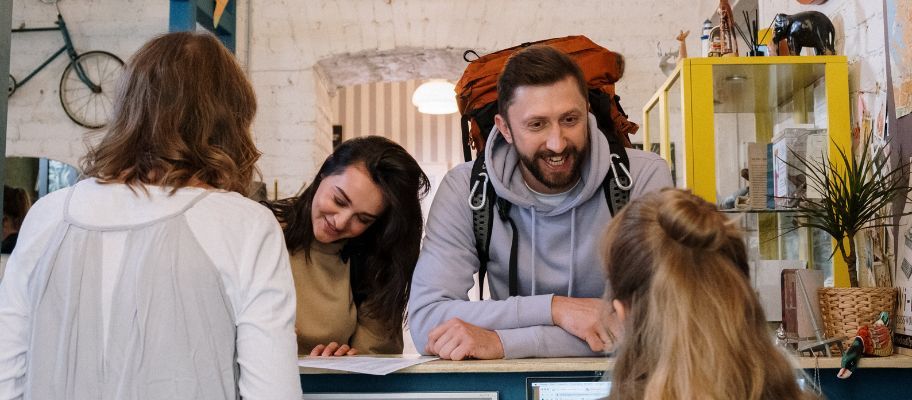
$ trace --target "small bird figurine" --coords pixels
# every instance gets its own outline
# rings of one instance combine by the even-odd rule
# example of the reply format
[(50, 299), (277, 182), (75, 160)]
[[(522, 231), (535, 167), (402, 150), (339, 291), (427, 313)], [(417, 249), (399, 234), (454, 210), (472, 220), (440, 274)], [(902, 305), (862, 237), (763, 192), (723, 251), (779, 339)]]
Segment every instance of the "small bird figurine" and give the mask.
[(841, 379), (846, 379), (850, 377), (857, 367), (859, 362), (863, 355), (874, 356), (890, 356), (893, 352), (892, 337), (889, 327), (889, 313), (885, 311), (880, 313), (879, 317), (873, 324), (873, 326), (863, 325), (859, 328), (857, 334), (852, 343), (843, 355), (841, 362), (841, 368), (836, 376)]

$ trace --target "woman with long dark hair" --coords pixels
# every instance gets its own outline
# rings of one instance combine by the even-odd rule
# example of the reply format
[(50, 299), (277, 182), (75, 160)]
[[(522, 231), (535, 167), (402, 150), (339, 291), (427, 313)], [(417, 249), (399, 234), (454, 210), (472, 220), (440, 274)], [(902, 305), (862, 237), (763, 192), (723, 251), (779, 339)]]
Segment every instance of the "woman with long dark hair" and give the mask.
[(429, 190), (429, 181), (413, 157), (398, 144), (377, 135), (348, 140), (338, 146), (323, 164), (314, 180), (299, 196), (279, 201), (270, 205), (282, 225), (291, 260), (297, 295), (297, 313), (296, 327), (299, 354), (322, 355), (348, 355), (358, 353), (396, 354), (403, 352), (402, 332), (411, 279), (418, 256), (423, 226), (420, 200)]

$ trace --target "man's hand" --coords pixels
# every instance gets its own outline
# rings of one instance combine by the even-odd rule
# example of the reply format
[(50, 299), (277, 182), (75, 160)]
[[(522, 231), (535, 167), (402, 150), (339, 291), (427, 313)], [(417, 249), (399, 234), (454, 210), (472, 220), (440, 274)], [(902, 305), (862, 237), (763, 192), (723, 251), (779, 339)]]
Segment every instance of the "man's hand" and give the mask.
[(457, 318), (453, 318), (433, 329), (429, 334), (426, 352), (436, 355), (443, 359), (460, 360), (469, 358), (480, 359), (500, 359), (504, 357), (504, 349), (499, 337), (496, 332), (484, 329), (465, 322)]
[(561, 296), (552, 296), (552, 319), (555, 324), (571, 334), (585, 341), (593, 352), (602, 352), (612, 349), (615, 343), (615, 332), (619, 332), (620, 324), (616, 314), (612, 312), (608, 304), (601, 299), (595, 298), (572, 298)]
[(346, 344), (339, 345), (337, 342), (332, 342), (327, 345), (318, 345), (313, 348), (309, 356), (337, 356), (356, 355), (358, 351)]

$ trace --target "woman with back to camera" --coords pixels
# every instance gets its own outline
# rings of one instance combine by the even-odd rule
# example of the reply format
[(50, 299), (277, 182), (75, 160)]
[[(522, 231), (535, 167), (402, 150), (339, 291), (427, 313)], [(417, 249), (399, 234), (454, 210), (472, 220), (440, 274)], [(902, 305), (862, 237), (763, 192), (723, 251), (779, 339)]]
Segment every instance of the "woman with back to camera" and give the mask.
[(612, 377), (611, 399), (765, 399), (812, 399), (816, 396), (799, 388), (796, 370), (774, 344), (759, 300), (749, 285), (747, 257), (741, 231), (736, 227), (736, 223), (717, 211), (715, 206), (686, 191), (668, 189), (647, 195), (628, 204), (616, 217), (603, 240), (605, 263), (613, 307), (623, 322), (623, 332)]
[(296, 287), (298, 311), (296, 325), (299, 354), (330, 356), (352, 355), (357, 353), (382, 354), (401, 354), (403, 349), (402, 332), (411, 279), (419, 251), (423, 225), (420, 201), (430, 188), (429, 181), (413, 157), (397, 144), (380, 136), (367, 136), (342, 142), (324, 162), (314, 180), (299, 196), (282, 200), (271, 205), (284, 230)]
[(0, 291), (0, 399), (234, 399), (239, 398), (300, 399), (301, 391), (295, 355), (293, 327), (295, 307), (290, 267), (280, 228), (268, 209), (242, 196), (256, 172), (255, 163), (259, 156), (249, 131), (256, 109), (255, 93), (232, 55), (212, 35), (183, 32), (164, 35), (145, 44), (126, 65), (114, 106), (114, 116), (104, 137), (83, 159), (84, 174), (90, 178), (38, 200), (26, 218)]

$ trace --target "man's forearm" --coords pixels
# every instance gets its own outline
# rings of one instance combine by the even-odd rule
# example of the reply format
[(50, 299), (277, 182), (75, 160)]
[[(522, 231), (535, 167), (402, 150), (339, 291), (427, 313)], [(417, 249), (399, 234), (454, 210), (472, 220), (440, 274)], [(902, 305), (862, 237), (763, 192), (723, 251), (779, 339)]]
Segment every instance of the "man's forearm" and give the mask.
[(427, 291), (424, 295), (432, 296), (437, 300), (426, 303), (421, 301), (413, 301), (410, 305), (411, 309), (409, 318), (413, 339), (420, 352), (427, 343), (427, 336), (431, 330), (453, 318), (458, 318), (473, 325), (490, 330), (510, 329), (544, 325), (551, 325), (550, 311), (551, 305), (551, 295), (520, 297), (514, 297), (503, 300), (471, 301), (446, 299), (442, 293), (436, 293), (432, 288), (424, 289), (413, 285), (413, 295), (416, 288), (420, 295), (423, 290)]
[(539, 357), (589, 357), (602, 356), (603, 353), (592, 352), (587, 343), (569, 333), (557, 326), (535, 326), (531, 327), (500, 330), (496, 331), (500, 338), (504, 349), (504, 358), (509, 359)]

